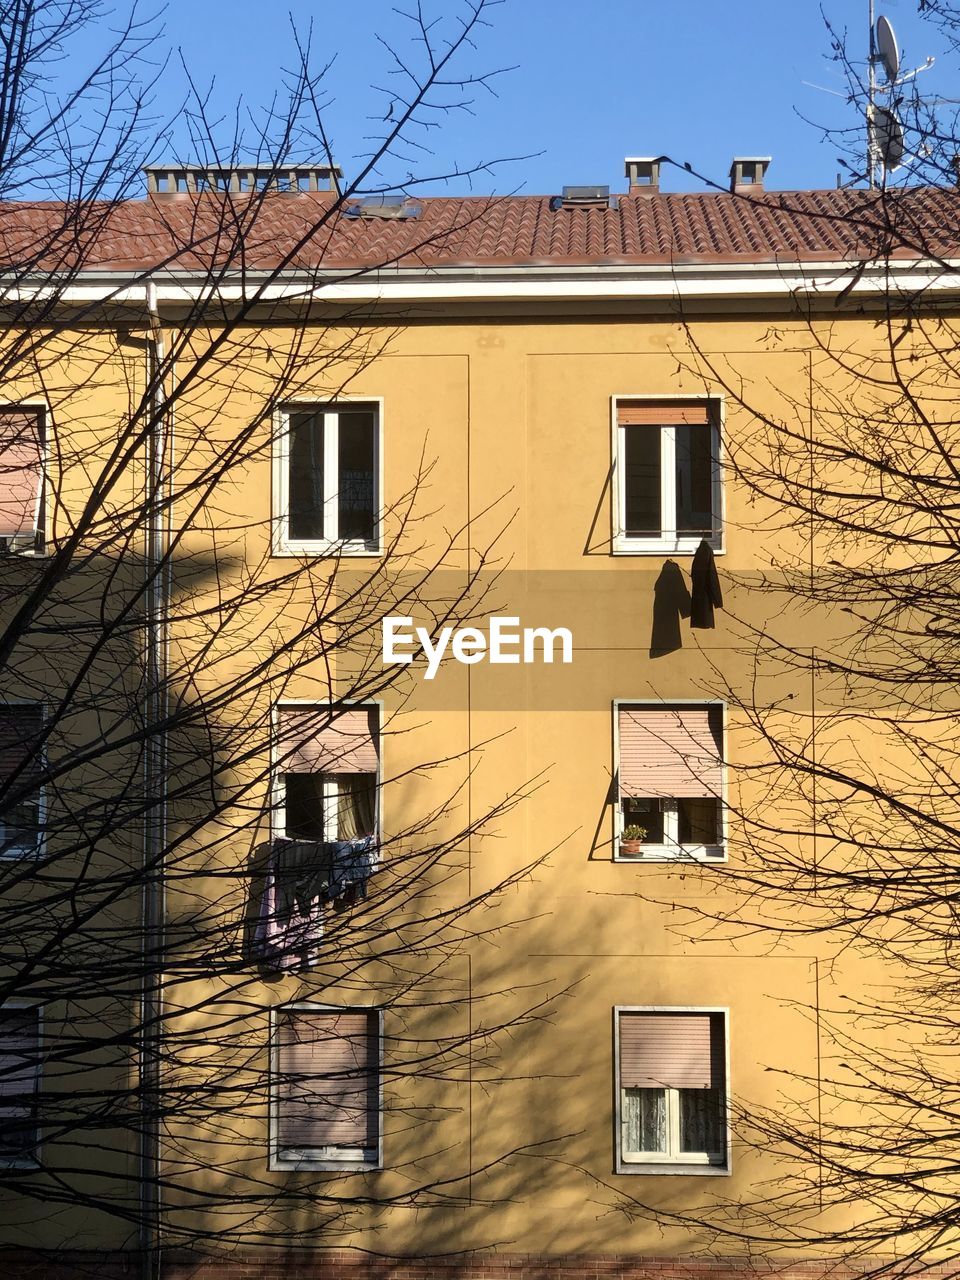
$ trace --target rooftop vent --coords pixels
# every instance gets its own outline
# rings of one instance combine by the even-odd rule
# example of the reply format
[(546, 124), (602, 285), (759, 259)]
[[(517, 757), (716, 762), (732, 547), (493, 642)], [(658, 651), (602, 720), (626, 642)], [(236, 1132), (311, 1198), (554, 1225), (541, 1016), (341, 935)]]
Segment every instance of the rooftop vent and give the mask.
[(765, 173), (771, 162), (771, 157), (734, 157), (730, 170), (730, 189), (734, 194), (751, 195), (763, 192)]
[(351, 218), (410, 219), (419, 217), (422, 211), (422, 204), (408, 197), (401, 195), (376, 195), (362, 198), (358, 201), (347, 204), (343, 211), (345, 216)]
[(663, 157), (627, 157), (625, 161), (625, 173), (629, 181), (629, 191), (630, 195), (655, 194), (659, 191), (660, 179), (660, 167)]
[(343, 172), (338, 166), (322, 165), (289, 167), (272, 165), (268, 166), (238, 166), (234, 167), (176, 166), (164, 165), (144, 167), (148, 195), (194, 194), (213, 191), (228, 192), (239, 194), (268, 190), (297, 194), (303, 192), (339, 192)]
[(563, 186), (561, 196), (551, 198), (550, 208), (555, 211), (561, 209), (617, 208), (617, 197), (611, 197), (608, 185), (587, 185), (571, 186)]

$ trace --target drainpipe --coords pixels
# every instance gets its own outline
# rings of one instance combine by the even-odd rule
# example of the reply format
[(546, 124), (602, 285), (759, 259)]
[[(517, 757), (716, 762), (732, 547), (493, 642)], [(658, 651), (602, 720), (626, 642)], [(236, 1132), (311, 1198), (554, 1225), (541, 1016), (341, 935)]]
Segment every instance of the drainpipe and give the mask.
[(165, 892), (163, 858), (166, 836), (166, 733), (157, 730), (167, 713), (167, 606), (169, 598), (169, 569), (166, 563), (170, 514), (165, 500), (169, 482), (169, 428), (162, 373), (165, 351), (158, 310), (156, 285), (151, 281), (146, 284), (145, 299), (149, 322), (147, 345), (147, 386), (154, 385), (149, 408), (151, 419), (146, 442), (145, 609), (146, 739), (144, 745), (144, 791), (145, 799), (142, 902), (143, 940), (143, 966), (140, 1009), (139, 1064), (141, 1127), (139, 1183), (140, 1207), (139, 1226), (142, 1280), (158, 1280), (161, 1269), (161, 1156), (160, 1149), (162, 1082), (163, 1013), (162, 962), (164, 951)]

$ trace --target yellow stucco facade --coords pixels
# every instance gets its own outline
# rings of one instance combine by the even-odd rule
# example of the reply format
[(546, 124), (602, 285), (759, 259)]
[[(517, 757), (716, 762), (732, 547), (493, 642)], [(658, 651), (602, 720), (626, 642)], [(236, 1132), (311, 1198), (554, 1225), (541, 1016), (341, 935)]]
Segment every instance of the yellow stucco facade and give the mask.
[[(783, 932), (762, 927), (729, 869), (749, 867), (753, 842), (816, 828), (815, 795), (788, 787), (758, 726), (845, 747), (841, 689), (813, 673), (812, 651), (842, 642), (846, 621), (807, 611), (765, 588), (786, 562), (819, 571), (811, 530), (741, 484), (728, 452), (760, 441), (756, 411), (816, 435), (823, 391), (856, 399), (823, 349), (882, 353), (872, 318), (845, 311), (820, 320), (771, 302), (678, 315), (675, 308), (555, 304), (480, 309), (448, 304), (391, 319), (255, 319), (216, 350), (217, 330), (194, 331), (175, 368), (166, 373), (170, 572), (166, 639), (170, 705), (198, 709), (169, 733), (161, 1030), (160, 1235), (172, 1247), (334, 1246), (397, 1255), (489, 1252), (546, 1255), (738, 1255), (746, 1246), (712, 1233), (729, 1209), (800, 1173), (815, 1190), (819, 1170), (755, 1148), (751, 1112), (768, 1107), (815, 1122), (820, 1074), (835, 1071), (839, 1053), (818, 1014), (880, 973), (824, 938), (792, 933), (788, 899)], [(380, 706), (381, 862), (364, 903), (325, 912), (323, 941), (299, 971), (266, 973), (243, 942), (257, 908), (256, 851), (269, 839), (276, 770), (270, 729), (277, 704), (320, 704), (341, 696)], [(690, 552), (612, 553), (616, 399), (709, 397), (719, 413), (722, 540), (716, 557), (725, 599), (713, 630), (693, 630), (680, 610), (678, 646), (657, 640), (656, 584), (671, 559), (689, 584)], [(383, 1012), (377, 1168), (271, 1169), (271, 1014), (295, 1003)], [(135, 1089), (93, 1135), (82, 1123), (43, 1137), (41, 1163), (5, 1207), (7, 1243), (124, 1250), (133, 1247), (138, 1159), (133, 1038), (63, 1062), (47, 1079), (54, 1092), (80, 1092), (96, 1069), (99, 1090), (116, 1099), (118, 1078)], [(616, 1009), (722, 1011), (729, 1132), (721, 1166), (694, 1170), (618, 1162)], [(715, 861), (618, 857), (616, 704), (722, 704), (725, 748), (725, 839)], [(343, 557), (275, 554), (282, 420), (291, 404), (377, 405), (384, 551)], [(46, 510), (50, 552), (68, 535), (71, 516), (146, 386), (145, 327), (134, 324), (119, 335), (66, 334), (67, 359), (49, 359), (41, 393), (69, 462)], [(420, 664), (385, 668), (379, 653), (384, 614), (462, 623), (506, 616), (573, 634), (571, 663), (498, 666), (445, 661), (431, 682)], [(89, 649), (62, 629), (5, 674), (4, 696), (40, 698), (43, 686), (77, 677), (84, 694), (49, 743), (50, 756), (94, 740), (119, 683), (137, 700), (139, 632), (124, 630), (81, 672)], [(57, 610), (96, 610), (105, 570), (137, 579), (146, 536), (133, 517), (146, 483), (142, 448), (124, 461), (105, 529), (84, 535), (93, 556), (58, 585)], [(87, 768), (100, 793), (140, 749), (133, 734), (112, 763), (97, 754), (50, 795), (51, 813), (69, 811)], [(134, 816), (97, 843), (83, 876), (142, 855)], [(130, 879), (106, 911), (111, 956), (136, 927), (142, 885)], [(85, 1012), (138, 1024), (136, 981), (113, 998), (109, 965)], [(50, 1035), (66, 1035), (81, 1011), (75, 996), (44, 1001)], [(159, 319), (165, 350), (183, 341), (172, 305)], [(16, 402), (41, 394), (27, 374), (3, 394)], [(790, 641), (793, 669), (772, 654), (769, 635)], [(50, 1196), (58, 1176), (73, 1189), (58, 1207)], [(856, 747), (868, 762), (883, 739)]]

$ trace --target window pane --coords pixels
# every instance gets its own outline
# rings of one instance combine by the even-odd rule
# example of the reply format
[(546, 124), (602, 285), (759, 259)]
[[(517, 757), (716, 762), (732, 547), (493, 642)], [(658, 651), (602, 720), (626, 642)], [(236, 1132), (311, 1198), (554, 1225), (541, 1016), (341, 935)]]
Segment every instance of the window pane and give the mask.
[(702, 798), (682, 798), (678, 800), (679, 818), (679, 840), (680, 844), (715, 845), (720, 844), (719, 801), (711, 797)]
[(661, 428), (649, 426), (624, 427), (624, 489), (625, 495), (624, 532), (630, 536), (659, 535), (662, 528), (661, 505)]
[(666, 1109), (666, 1091), (662, 1089), (630, 1088), (622, 1091), (624, 1153), (667, 1152)]
[(713, 528), (712, 439), (712, 427), (708, 424), (683, 424), (675, 427), (676, 457), (677, 528), (679, 535), (709, 533)]
[(319, 539), (324, 536), (323, 521), (323, 459), (324, 437), (322, 412), (290, 414), (289, 461), (289, 536), (293, 539)]
[(339, 446), (338, 533), (339, 538), (372, 541), (375, 536), (375, 414), (370, 411), (345, 412), (341, 410), (338, 415)]
[(622, 800), (623, 818), (623, 828), (633, 825), (640, 826), (646, 832), (640, 839), (643, 843), (662, 844), (664, 839), (662, 803), (657, 799), (628, 797)]
[(39, 842), (39, 805), (37, 800), (25, 800), (11, 806), (4, 816), (2, 826), (3, 837), (2, 848), (8, 849), (12, 848), (25, 849), (35, 848)]
[(285, 803), (285, 834), (289, 839), (309, 841), (321, 841), (325, 839), (322, 788), (322, 775), (306, 773), (291, 773), (284, 775)]
[(679, 1093), (680, 1109), (680, 1148), (683, 1153), (724, 1153), (725, 1143), (723, 1129), (723, 1095), (719, 1089), (680, 1089)]
[(37, 1122), (30, 1109), (5, 1107), (0, 1112), (0, 1165), (9, 1163), (35, 1160), (37, 1143)]

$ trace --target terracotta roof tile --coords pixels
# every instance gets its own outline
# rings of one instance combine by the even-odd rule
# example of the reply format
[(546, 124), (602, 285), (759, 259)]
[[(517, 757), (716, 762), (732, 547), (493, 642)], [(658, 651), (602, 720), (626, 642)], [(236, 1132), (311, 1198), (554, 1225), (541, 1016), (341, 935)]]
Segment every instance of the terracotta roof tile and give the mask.
[(893, 247), (899, 256), (960, 256), (960, 194), (952, 190), (907, 188), (885, 198), (863, 190), (770, 192), (749, 199), (725, 193), (620, 196), (617, 209), (551, 209), (548, 197), (422, 198), (422, 216), (407, 221), (345, 218), (327, 194), (273, 194), (256, 205), (236, 196), (232, 205), (218, 195), (163, 197), (76, 209), (56, 203), (0, 203), (0, 258), (11, 269), (66, 269), (141, 270), (164, 265), (206, 270), (214, 266), (253, 269), (328, 267), (360, 270), (380, 264), (437, 267), (542, 264), (644, 264), (696, 262), (823, 260), (874, 257)]

